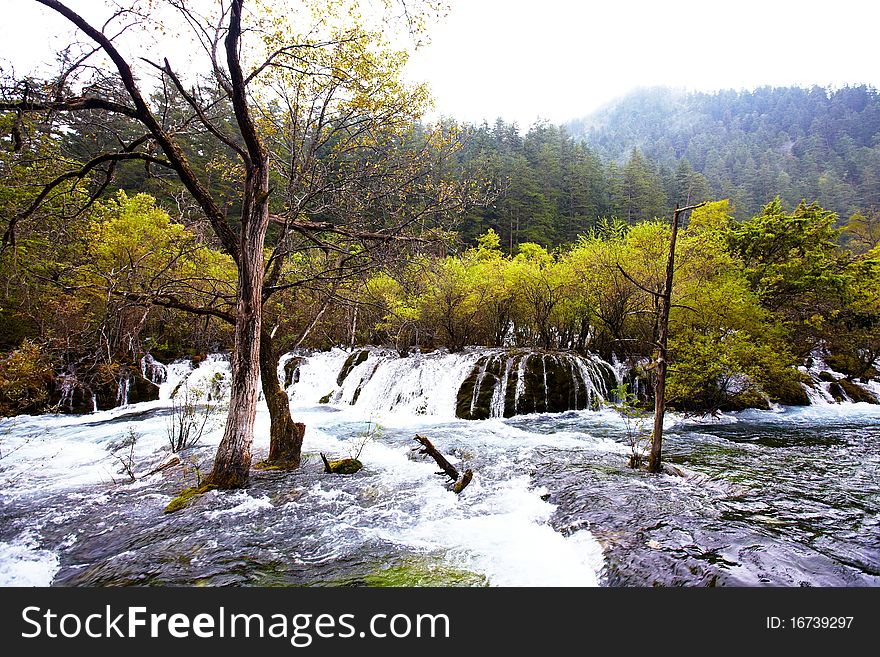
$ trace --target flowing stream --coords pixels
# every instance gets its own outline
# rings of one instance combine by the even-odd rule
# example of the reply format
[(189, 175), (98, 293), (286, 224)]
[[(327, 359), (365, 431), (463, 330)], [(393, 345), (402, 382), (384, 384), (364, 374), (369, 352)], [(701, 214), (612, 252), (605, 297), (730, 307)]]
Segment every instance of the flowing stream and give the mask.
[[(880, 407), (861, 403), (832, 404), (819, 395), (811, 407), (741, 412), (706, 421), (668, 416), (665, 456), (687, 476), (649, 475), (626, 467), (625, 421), (610, 408), (502, 417), (506, 393), (525, 394), (522, 375), (508, 387), (509, 363), (492, 394), (488, 420), (458, 420), (459, 388), (488, 351), (402, 357), (372, 349), (360, 360), (338, 350), (282, 358), (278, 374), (287, 385), (295, 419), (307, 423), (303, 468), (293, 473), (254, 469), (248, 490), (208, 493), (178, 513), (162, 514), (170, 499), (208, 470), (221, 432), (222, 412), (209, 422), (200, 444), (179, 454), (184, 464), (146, 475), (170, 457), (167, 431), (185, 389), (211, 390), (215, 404), (229, 365), (221, 355), (199, 363), (150, 364), (150, 376), (160, 384), (160, 400), (79, 416), (53, 414), (0, 421), (0, 585), (496, 585), (501, 586), (798, 585), (880, 585)], [(452, 462), (474, 469), (474, 480), (459, 496), (448, 490), (434, 463), (412, 452), (416, 432), (429, 437)], [(608, 364), (580, 360), (571, 367), (596, 395), (608, 394)], [(319, 453), (338, 458), (357, 454), (365, 467), (354, 475), (324, 475)], [(262, 406), (257, 416), (255, 463), (268, 453), (268, 415)], [(119, 447), (134, 434), (135, 446)]]

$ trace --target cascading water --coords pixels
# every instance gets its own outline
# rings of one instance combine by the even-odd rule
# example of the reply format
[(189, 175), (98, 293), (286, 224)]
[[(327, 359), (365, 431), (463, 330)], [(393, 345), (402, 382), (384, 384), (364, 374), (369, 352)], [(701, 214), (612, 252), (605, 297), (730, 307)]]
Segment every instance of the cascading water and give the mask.
[(166, 381), (168, 377), (168, 367), (156, 360), (152, 355), (148, 353), (143, 356), (140, 361), (141, 373), (145, 379), (156, 385), (160, 385)]
[[(880, 585), (878, 481), (880, 477), (880, 407), (861, 402), (740, 413), (698, 422), (668, 415), (666, 455), (689, 472), (689, 477), (654, 477), (626, 468), (625, 421), (600, 403), (611, 398), (625, 372), (596, 358), (560, 353), (493, 349), (401, 356), (390, 350), (372, 349), (288, 354), (279, 363), (278, 374), (290, 395), (293, 417), (306, 425), (303, 468), (291, 473), (254, 470), (247, 491), (210, 493), (176, 515), (161, 513), (168, 501), (209, 467), (223, 430), (211, 428), (200, 445), (179, 455), (184, 465), (148, 474), (169, 458), (167, 431), (173, 401), (194, 389), (222, 395), (229, 359), (218, 355), (165, 365), (163, 381), (141, 362), (143, 376), (159, 384), (158, 400), (81, 416), (42, 416), (0, 419), (0, 584), (75, 585), (418, 584), (513, 585), (676, 584)], [(460, 496), (447, 490), (434, 464), (412, 454), (414, 433), (426, 434), (451, 462), (474, 469), (474, 481)], [(324, 475), (318, 452), (344, 458), (362, 447), (363, 470), (352, 476)], [(255, 431), (254, 462), (267, 454), (268, 413), (260, 404)], [(134, 480), (120, 468), (120, 439), (135, 435)]]

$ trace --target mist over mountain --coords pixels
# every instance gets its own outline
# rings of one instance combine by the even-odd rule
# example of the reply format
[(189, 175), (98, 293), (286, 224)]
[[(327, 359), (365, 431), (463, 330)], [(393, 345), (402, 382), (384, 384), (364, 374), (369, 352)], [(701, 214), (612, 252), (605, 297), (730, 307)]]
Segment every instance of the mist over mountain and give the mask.
[(778, 194), (790, 206), (803, 199), (813, 200), (845, 217), (860, 209), (880, 206), (880, 95), (876, 89), (863, 85), (837, 89), (785, 87), (781, 88), (762, 87), (751, 91), (689, 92), (666, 88), (639, 89), (588, 116), (568, 122), (565, 127), (574, 138), (581, 139), (602, 158), (624, 165), (636, 150), (661, 169), (689, 168), (705, 177), (712, 196), (732, 199), (740, 216), (752, 215)]

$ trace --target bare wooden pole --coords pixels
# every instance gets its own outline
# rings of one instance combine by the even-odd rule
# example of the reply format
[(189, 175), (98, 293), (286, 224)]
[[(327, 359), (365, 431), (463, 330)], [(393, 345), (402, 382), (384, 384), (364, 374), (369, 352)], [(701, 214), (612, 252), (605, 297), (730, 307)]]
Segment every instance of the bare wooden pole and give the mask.
[(680, 215), (697, 208), (704, 204), (700, 204), (681, 208), (676, 205), (673, 213), (671, 237), (663, 291), (659, 296), (659, 308), (657, 346), (657, 357), (654, 368), (655, 386), (655, 407), (654, 422), (648, 468), (648, 472), (657, 473), (661, 470), (663, 427), (666, 404), (665, 389), (668, 364), (667, 357), (668, 329), (674, 273), (674, 259)]

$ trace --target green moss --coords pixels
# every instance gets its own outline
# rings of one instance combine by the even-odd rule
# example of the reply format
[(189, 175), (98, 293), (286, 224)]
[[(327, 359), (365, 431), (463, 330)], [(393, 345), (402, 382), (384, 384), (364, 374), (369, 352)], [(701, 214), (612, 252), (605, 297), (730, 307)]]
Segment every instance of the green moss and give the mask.
[(190, 505), (195, 499), (208, 492), (215, 489), (215, 486), (207, 485), (200, 485), (202, 486), (186, 488), (167, 505), (162, 513), (166, 514), (178, 511)]
[(350, 458), (329, 461), (322, 455), (325, 467), (325, 473), (340, 474), (353, 474), (362, 469), (363, 465), (359, 460)]
[(369, 352), (365, 350), (361, 350), (352, 353), (346, 360), (337, 377), (337, 385), (341, 385), (351, 371), (353, 369), (367, 360)]
[(433, 561), (425, 559), (411, 559), (399, 564), (377, 570), (363, 578), (363, 583), (372, 587), (441, 587), (456, 586), (460, 587), (477, 586), (487, 586), (487, 580), (483, 575), (455, 568), (439, 561)]
[(328, 404), (333, 393), (332, 390), (331, 392), (320, 398), (319, 403), (322, 404)]
[(837, 383), (842, 390), (852, 402), (865, 402), (871, 404), (876, 404), (880, 403), (876, 397), (867, 390), (853, 382), (846, 379), (841, 379)]

